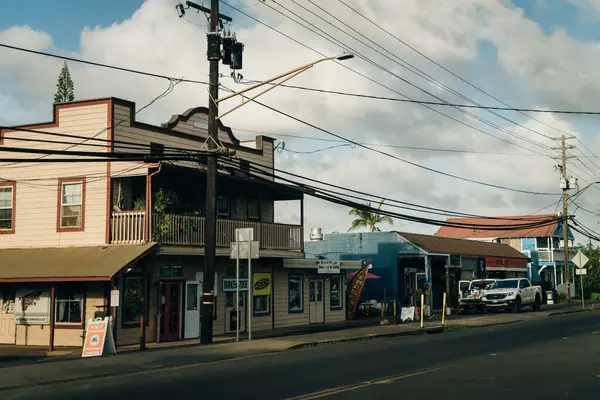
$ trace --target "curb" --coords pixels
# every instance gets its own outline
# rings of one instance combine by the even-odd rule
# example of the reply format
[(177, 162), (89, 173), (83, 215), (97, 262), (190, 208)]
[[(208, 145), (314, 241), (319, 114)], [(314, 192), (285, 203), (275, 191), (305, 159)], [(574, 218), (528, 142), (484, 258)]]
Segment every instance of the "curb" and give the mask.
[(579, 313), (585, 312), (600, 311), (598, 310), (591, 309), (585, 308), (587, 309), (582, 309), (565, 311), (561, 311), (548, 314), (548, 317), (564, 315)]

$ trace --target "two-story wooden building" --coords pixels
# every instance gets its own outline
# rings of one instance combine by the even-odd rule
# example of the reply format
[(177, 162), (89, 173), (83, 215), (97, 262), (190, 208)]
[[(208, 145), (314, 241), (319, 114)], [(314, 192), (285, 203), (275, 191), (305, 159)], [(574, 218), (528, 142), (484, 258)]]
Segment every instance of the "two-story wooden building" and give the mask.
[[(137, 343), (142, 335), (149, 341), (165, 341), (199, 337), (201, 322), (199, 307), (203, 281), (206, 174), (203, 165), (189, 161), (117, 161), (77, 155), (0, 152), (28, 162), (0, 162), (0, 292), (3, 298), (0, 313), (0, 343), (36, 345), (81, 345), (86, 322), (90, 317), (107, 315), (114, 319), (117, 345)], [(230, 246), (237, 228), (252, 228), (260, 246), (260, 258), (253, 261), (252, 276), (249, 280), (245, 261), (240, 272), (243, 280), (269, 282), (247, 302), (245, 296), (240, 300), (241, 312), (240, 327), (244, 331), (248, 313), (252, 313), (253, 331), (305, 324), (345, 320), (344, 276), (318, 276), (316, 261), (303, 259), (303, 193), (268, 176), (257, 179), (255, 167), (271, 173), (274, 168), (274, 139), (259, 135), (252, 142), (240, 142), (228, 127), (219, 124), (219, 144), (234, 153), (235, 170), (219, 170), (217, 186), (217, 270), (215, 280), (214, 335), (236, 331), (235, 304), (231, 281), (235, 276), (235, 261), (230, 259)], [(207, 108), (191, 108), (158, 127), (137, 121), (135, 103), (115, 98), (54, 104), (52, 122), (17, 126), (0, 130), (0, 151), (21, 148), (59, 151), (106, 152), (108, 158), (120, 152), (149, 154), (153, 156), (205, 149), (207, 141)], [(298, 203), (298, 224), (279, 224), (274, 221), (274, 206), (279, 200)]]

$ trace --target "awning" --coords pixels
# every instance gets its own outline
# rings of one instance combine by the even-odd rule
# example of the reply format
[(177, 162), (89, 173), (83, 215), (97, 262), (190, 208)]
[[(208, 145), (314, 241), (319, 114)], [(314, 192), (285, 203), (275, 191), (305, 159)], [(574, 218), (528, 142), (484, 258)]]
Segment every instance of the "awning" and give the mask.
[(0, 249), (0, 282), (49, 282), (72, 281), (110, 281), (113, 276), (123, 268), (132, 266), (145, 256), (156, 250), (157, 242), (137, 245), (113, 245), (86, 247), (38, 248), (6, 249)]

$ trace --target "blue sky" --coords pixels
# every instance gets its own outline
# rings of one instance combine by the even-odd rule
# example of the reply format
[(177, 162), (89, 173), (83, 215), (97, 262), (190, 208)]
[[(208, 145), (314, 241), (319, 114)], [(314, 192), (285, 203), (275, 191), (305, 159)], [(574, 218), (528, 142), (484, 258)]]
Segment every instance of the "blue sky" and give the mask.
[[(53, 37), (57, 46), (71, 51), (79, 49), (79, 35), (84, 27), (109, 26), (128, 18), (143, 4), (144, 0), (108, 0), (96, 1), (66, 0), (29, 0), (26, 6), (17, 2), (4, 2), (0, 7), (0, 31), (12, 25), (19, 25), (26, 24), (38, 29), (50, 33)], [(552, 34), (557, 27), (563, 28), (574, 38), (581, 41), (595, 41), (600, 40), (600, 21), (582, 23), (580, 10), (566, 1), (552, 0), (512, 0), (515, 5), (523, 10), (525, 16), (537, 22), (548, 35)], [(239, 5), (242, 0), (231, 0), (232, 4)], [(222, 6), (222, 10), (226, 10), (227, 6)], [(173, 0), (174, 6), (177, 0)]]

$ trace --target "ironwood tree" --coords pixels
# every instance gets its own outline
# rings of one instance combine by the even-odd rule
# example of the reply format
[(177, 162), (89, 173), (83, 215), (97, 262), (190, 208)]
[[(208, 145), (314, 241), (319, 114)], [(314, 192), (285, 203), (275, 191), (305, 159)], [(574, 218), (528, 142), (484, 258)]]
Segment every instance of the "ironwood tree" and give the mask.
[(70, 74), (70, 72), (66, 62), (64, 62), (58, 77), (57, 90), (54, 97), (54, 104), (59, 103), (71, 102), (75, 99), (74, 92), (74, 84)]

